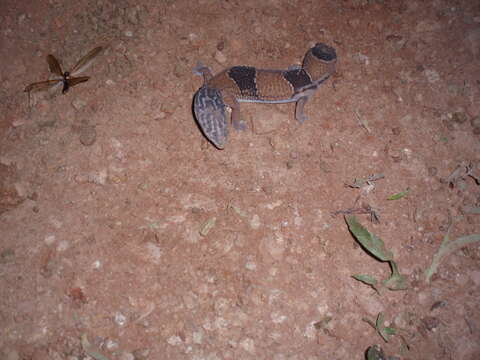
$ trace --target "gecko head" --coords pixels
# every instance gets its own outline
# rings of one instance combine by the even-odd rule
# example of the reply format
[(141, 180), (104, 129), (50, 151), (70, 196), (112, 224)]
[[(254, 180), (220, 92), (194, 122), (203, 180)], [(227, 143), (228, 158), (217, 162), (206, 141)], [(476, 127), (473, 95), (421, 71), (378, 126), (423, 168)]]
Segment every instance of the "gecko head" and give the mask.
[(316, 43), (316, 45), (312, 48), (311, 49), (313, 55), (319, 59), (325, 62), (331, 62), (336, 60), (337, 58), (336, 52), (334, 48), (330, 46), (323, 43)]

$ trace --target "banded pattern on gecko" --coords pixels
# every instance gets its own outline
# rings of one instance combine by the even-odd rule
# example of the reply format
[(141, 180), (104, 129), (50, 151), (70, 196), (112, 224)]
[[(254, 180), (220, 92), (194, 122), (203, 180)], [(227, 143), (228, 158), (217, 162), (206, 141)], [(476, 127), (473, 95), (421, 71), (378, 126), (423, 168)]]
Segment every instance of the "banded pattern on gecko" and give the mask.
[(335, 71), (337, 58), (335, 49), (323, 43), (318, 43), (305, 54), (302, 66), (292, 66), (286, 70), (257, 69), (249, 66), (236, 66), (228, 68), (214, 76), (208, 67), (199, 62), (193, 72), (204, 77), (204, 85), (195, 93), (193, 107), (196, 119), (204, 135), (219, 149), (223, 149), (227, 141), (228, 133), (225, 105), (232, 109), (231, 120), (235, 129), (244, 129), (245, 125), (241, 123), (239, 102), (270, 103), (274, 104), (296, 102), (295, 118), (302, 123), (307, 118), (304, 112), (304, 106), (309, 98)]

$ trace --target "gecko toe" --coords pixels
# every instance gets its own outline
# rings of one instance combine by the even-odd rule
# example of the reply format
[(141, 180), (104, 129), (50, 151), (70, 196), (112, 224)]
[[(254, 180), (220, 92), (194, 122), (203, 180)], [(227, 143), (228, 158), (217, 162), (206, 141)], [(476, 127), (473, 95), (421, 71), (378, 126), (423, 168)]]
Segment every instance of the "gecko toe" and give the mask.
[(245, 121), (241, 120), (239, 121), (234, 121), (232, 125), (233, 125), (234, 129), (239, 131), (243, 131), (247, 130), (247, 125)]

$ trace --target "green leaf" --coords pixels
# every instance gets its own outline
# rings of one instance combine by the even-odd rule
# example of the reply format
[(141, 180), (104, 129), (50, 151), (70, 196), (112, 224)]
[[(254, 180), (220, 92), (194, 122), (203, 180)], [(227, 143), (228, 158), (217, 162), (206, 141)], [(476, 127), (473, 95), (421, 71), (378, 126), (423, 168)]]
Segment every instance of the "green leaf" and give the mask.
[(474, 234), (461, 237), (451, 242), (449, 236), (450, 234), (451, 226), (450, 226), (445, 236), (439, 249), (433, 258), (432, 263), (429, 268), (425, 271), (426, 281), (428, 283), (430, 282), (432, 275), (436, 272), (438, 267), (445, 257), (450, 254), (455, 252), (461, 248), (466, 246), (480, 241), (480, 234)]
[(366, 322), (375, 329), (376, 329), (376, 327), (375, 322), (368, 318), (364, 317), (363, 319), (362, 317), (362, 321)]
[(392, 195), (391, 196), (386, 199), (388, 200), (397, 200), (402, 198), (408, 194), (410, 190), (408, 187), (405, 191)]
[(376, 324), (376, 328), (378, 332), (386, 342), (388, 342), (391, 335), (395, 335), (396, 333), (396, 329), (392, 327), (385, 327), (384, 324), (384, 313), (380, 312), (377, 318)]
[(81, 337), (81, 344), (83, 349), (86, 354), (93, 358), (97, 360), (109, 360), (108, 358), (103, 355), (99, 352), (93, 349), (88, 340), (86, 333), (83, 333)]
[(391, 290), (404, 290), (408, 288), (406, 276), (400, 274), (396, 263), (392, 260), (389, 262), (392, 270), (392, 273), (389, 279), (383, 281), (383, 285), (386, 287)]
[(377, 285), (378, 281), (373, 277), (369, 275), (353, 275), (352, 277), (359, 281), (360, 281), (372, 287), (379, 293), (379, 288), (378, 290)]
[(315, 329), (319, 330), (324, 329), (326, 328), (328, 324), (332, 319), (332, 317), (330, 316), (325, 316), (324, 318), (319, 321), (315, 323), (314, 324)]
[(375, 322), (375, 327), (377, 330), (383, 327), (384, 321), (384, 316), (383, 312), (381, 312), (377, 315), (376, 324)]
[(208, 219), (203, 225), (200, 231), (199, 232), (202, 237), (203, 237), (207, 236), (209, 232), (215, 225), (216, 221), (216, 217), (211, 217), (213, 218)]
[(350, 230), (357, 240), (368, 252), (381, 261), (389, 261), (393, 259), (393, 254), (385, 248), (384, 242), (379, 238), (373, 234), (372, 234), (357, 221), (356, 217), (352, 215), (344, 216)]

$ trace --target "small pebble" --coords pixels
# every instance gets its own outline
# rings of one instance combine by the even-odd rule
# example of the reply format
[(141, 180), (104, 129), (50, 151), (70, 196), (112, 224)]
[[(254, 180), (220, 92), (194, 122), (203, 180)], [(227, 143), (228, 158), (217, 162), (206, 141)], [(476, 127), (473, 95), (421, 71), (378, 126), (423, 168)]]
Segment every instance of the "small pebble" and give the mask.
[(150, 350), (146, 348), (144, 349), (137, 349), (132, 352), (134, 356), (135, 360), (147, 360), (150, 353)]
[(162, 111), (158, 113), (158, 116), (153, 120), (158, 121), (162, 120), (166, 117), (166, 113)]
[(104, 169), (103, 169), (98, 172), (92, 172), (88, 174), (81, 175), (77, 175), (74, 179), (80, 183), (84, 182), (88, 182), (93, 183), (99, 185), (105, 185), (108, 177), (108, 172)]
[(24, 22), (26, 18), (26, 15), (27, 14), (23, 13), (19, 15), (18, 18), (18, 24), (20, 25)]
[(44, 240), (45, 244), (50, 245), (54, 243), (56, 239), (56, 236), (54, 235), (47, 235)]
[(188, 35), (188, 39), (193, 42), (194, 40), (195, 42), (198, 38), (198, 35), (195, 33), (189, 33)]
[(180, 336), (174, 335), (167, 339), (167, 343), (170, 345), (175, 346), (181, 345), (183, 342)]
[(125, 325), (127, 320), (126, 316), (119, 312), (117, 312), (114, 316), (114, 320), (116, 324), (120, 326), (124, 326)]
[(126, 352), (122, 353), (119, 357), (119, 360), (135, 360), (135, 358), (133, 354), (131, 353)]
[(249, 338), (243, 338), (245, 339), (241, 340), (239, 344), (241, 348), (250, 353), (255, 353), (255, 343), (253, 339)]
[(352, 55), (353, 60), (358, 64), (364, 65), (368, 65), (370, 64), (370, 60), (368, 56), (360, 53), (356, 53)]
[(5, 360), (20, 360), (20, 357), (17, 351), (14, 350), (9, 352), (6, 355)]
[(452, 121), (450, 121), (446, 119), (445, 118), (442, 122), (445, 127), (450, 131), (456, 130), (455, 129), (455, 128)]
[(452, 120), (457, 123), (461, 124), (465, 123), (468, 119), (468, 116), (463, 112), (455, 112), (452, 116)]
[(226, 63), (227, 59), (227, 58), (223, 52), (217, 50), (215, 53), (214, 57), (217, 62), (223, 65), (224, 64)]
[(480, 116), (475, 116), (477, 117), (472, 118), (470, 121), (472, 127), (476, 129), (476, 128), (480, 128)]
[(255, 214), (252, 217), (251, 221), (250, 219), (250, 225), (252, 229), (256, 229), (260, 228), (261, 224), (261, 221), (259, 215)]
[(86, 106), (86, 102), (80, 99), (77, 98), (73, 100), (71, 104), (72, 104), (73, 108), (78, 111), (85, 107)]
[(419, 72), (423, 72), (425, 69), (424, 65), (420, 64), (416, 66), (416, 70)]
[(347, 22), (349, 26), (353, 28), (357, 28), (360, 24), (360, 19), (358, 18), (354, 18), (347, 21)]
[(203, 333), (200, 329), (200, 331), (193, 332), (192, 337), (193, 343), (198, 344), (202, 344), (203, 338)]
[(225, 40), (220, 40), (217, 44), (216, 48), (217, 48), (218, 51), (223, 51), (225, 47)]
[(435, 310), (446, 306), (447, 304), (447, 302), (442, 300), (443, 301), (438, 301), (433, 304), (430, 309), (430, 311), (434, 311)]
[(57, 251), (60, 252), (66, 251), (69, 247), (70, 245), (68, 241), (67, 240), (64, 240), (60, 241), (57, 247)]
[(434, 83), (440, 80), (440, 76), (438, 72), (434, 70), (430, 69), (426, 69), (424, 72), (425, 75), (429, 83)]
[(439, 170), (435, 167), (428, 167), (428, 174), (431, 178), (432, 177), (436, 175), (437, 175), (438, 171)]
[(400, 41), (404, 38), (402, 36), (393, 34), (391, 34), (386, 36), (386, 40), (390, 42), (395, 42)]
[(270, 185), (265, 185), (261, 187), (261, 190), (267, 195), (272, 195), (273, 191), (273, 187)]
[(139, 20), (138, 13), (138, 11), (136, 7), (131, 7), (126, 9), (126, 15), (128, 22), (129, 22), (134, 25), (138, 24)]
[(79, 139), (82, 145), (86, 146), (90, 146), (94, 144), (96, 140), (96, 131), (95, 126), (90, 125), (86, 125), (81, 127), (80, 132)]
[(284, 256), (286, 250), (287, 244), (286, 240), (279, 234), (275, 235), (266, 237), (263, 241), (263, 246), (265, 250), (273, 259), (278, 260), (282, 260)]
[(422, 322), (425, 326), (428, 331), (431, 331), (438, 327), (440, 324), (439, 318), (428, 316), (425, 317), (421, 319)]
[(433, 20), (424, 19), (426, 20), (419, 21), (416, 25), (415, 30), (417, 32), (429, 32), (436, 31), (440, 30), (442, 26), (441, 23)]
[(13, 261), (15, 256), (15, 253), (13, 249), (4, 249), (0, 254), (0, 264), (4, 264)]

